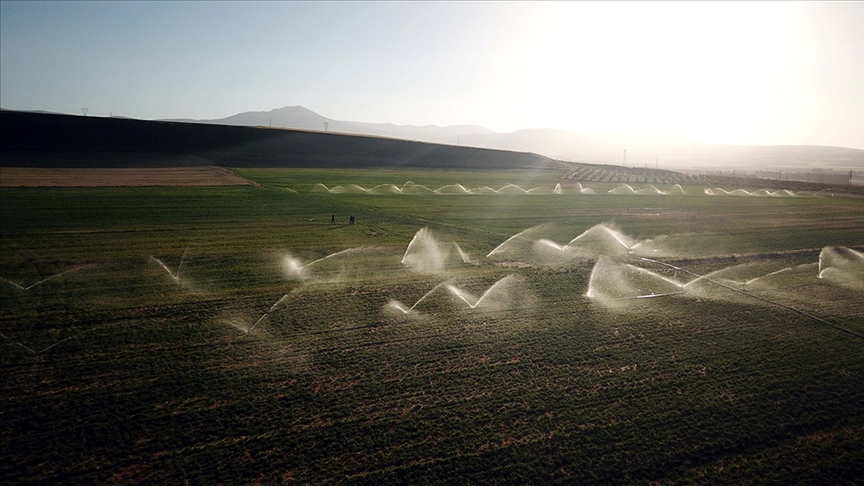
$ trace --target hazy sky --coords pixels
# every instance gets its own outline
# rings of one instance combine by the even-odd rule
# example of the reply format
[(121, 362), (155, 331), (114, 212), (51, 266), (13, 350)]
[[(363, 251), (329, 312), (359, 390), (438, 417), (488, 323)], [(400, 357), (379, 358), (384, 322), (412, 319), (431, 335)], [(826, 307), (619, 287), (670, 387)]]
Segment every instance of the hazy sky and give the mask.
[(497, 131), (550, 127), (581, 131), (641, 131), (681, 133), (703, 142), (750, 144), (815, 144), (864, 148), (864, 2), (654, 2), (549, 3), (293, 2), (239, 3), (217, 2), (0, 2), (0, 7), (0, 104), (4, 108), (80, 113), (83, 106), (96, 115), (114, 114), (142, 118), (219, 118), (245, 111), (264, 111), (287, 105), (301, 105), (332, 119), (422, 125), (478, 124)]

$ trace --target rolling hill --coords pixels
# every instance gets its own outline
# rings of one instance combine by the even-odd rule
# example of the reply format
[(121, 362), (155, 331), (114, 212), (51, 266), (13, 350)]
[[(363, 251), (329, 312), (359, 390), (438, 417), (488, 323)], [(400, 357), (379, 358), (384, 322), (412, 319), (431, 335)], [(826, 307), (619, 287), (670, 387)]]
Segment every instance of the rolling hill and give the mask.
[(323, 131), (325, 130), (340, 133), (368, 135), (438, 143), (457, 144), (460, 137), (469, 134), (490, 134), (495, 133), (485, 127), (472, 125), (459, 125), (442, 127), (431, 125), (426, 126), (398, 125), (387, 123), (372, 123), (343, 121), (330, 119), (301, 106), (287, 106), (267, 111), (253, 111), (241, 113), (224, 118), (207, 120), (177, 119), (164, 121), (241, 126), (268, 126), (276, 128), (284, 128)]
[(247, 112), (215, 120), (168, 120), (181, 122), (244, 126), (266, 126), (310, 130), (323, 130), (327, 122), (327, 130), (333, 132), (379, 136), (492, 149), (535, 153), (565, 161), (599, 164), (623, 164), (623, 151), (628, 150), (627, 161), (629, 166), (670, 168), (678, 170), (714, 170), (718, 169), (743, 171), (764, 170), (787, 171), (829, 170), (846, 171), (864, 169), (864, 150), (852, 148), (802, 145), (758, 146), (711, 144), (698, 143), (686, 137), (659, 133), (651, 134), (627, 133), (596, 133), (589, 134), (550, 128), (523, 129), (508, 133), (498, 133), (483, 127), (474, 125), (434, 126), (415, 126), (341, 121), (327, 118), (301, 106), (290, 106), (267, 111)]
[(568, 164), (535, 154), (445, 145), (385, 138), (310, 131), (110, 118), (105, 118), (9, 111), (1, 111), (0, 116), (0, 158), (3, 166), (34, 167), (170, 167), (211, 165), (237, 167), (309, 167), (332, 168), (389, 167), (506, 169), (511, 168), (561, 168)]

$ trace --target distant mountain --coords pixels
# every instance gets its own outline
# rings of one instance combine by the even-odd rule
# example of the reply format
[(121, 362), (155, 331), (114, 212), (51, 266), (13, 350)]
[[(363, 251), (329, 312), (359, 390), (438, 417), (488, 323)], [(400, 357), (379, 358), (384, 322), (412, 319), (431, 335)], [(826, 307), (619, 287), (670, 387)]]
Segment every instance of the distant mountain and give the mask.
[(327, 118), (301, 106), (288, 106), (268, 111), (256, 111), (246, 112), (219, 119), (206, 120), (176, 119), (163, 121), (188, 122), (240, 126), (269, 126), (283, 128), (321, 131), (378, 136), (435, 143), (458, 144), (462, 135), (492, 133), (492, 131), (481, 126), (465, 125), (440, 127), (432, 125), (421, 126), (341, 121)]
[(535, 154), (495, 150), (330, 132), (173, 122), (21, 112), (2, 110), (0, 117), (0, 165), (7, 167), (183, 167), (209, 165), (236, 167), (306, 167), (329, 168), (395, 167), (466, 169), (567, 169), (570, 165)]
[(445, 126), (418, 126), (342, 121), (327, 118), (301, 106), (289, 106), (268, 111), (246, 112), (215, 120), (167, 120), (224, 125), (251, 126), (269, 126), (294, 129), (324, 131), (326, 122), (328, 132), (364, 135), (501, 150), (535, 153), (561, 160), (573, 162), (624, 165), (624, 150), (628, 151), (626, 161), (629, 166), (700, 170), (705, 169), (772, 170), (807, 170), (811, 169), (860, 170), (864, 165), (864, 150), (838, 147), (806, 146), (748, 146), (701, 144), (685, 137), (656, 133), (595, 133), (587, 134), (549, 128), (520, 130), (509, 133), (497, 133), (481, 126), (467, 125)]

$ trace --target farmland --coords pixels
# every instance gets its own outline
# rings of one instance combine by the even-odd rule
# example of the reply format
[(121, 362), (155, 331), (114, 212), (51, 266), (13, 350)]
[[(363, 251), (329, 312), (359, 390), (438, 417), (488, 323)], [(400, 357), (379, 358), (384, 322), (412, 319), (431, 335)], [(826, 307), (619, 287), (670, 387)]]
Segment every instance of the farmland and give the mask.
[[(595, 483), (855, 483), (864, 465), (864, 261), (864, 198), (808, 195), (782, 197), (708, 196), (699, 181), (674, 180), (629, 181), (633, 193), (614, 193), (621, 181), (578, 182), (564, 170), (420, 170), (394, 169), (234, 169), (257, 186), (187, 187), (4, 188), (0, 194), (0, 390), (0, 476), (13, 483), (274, 483)], [(655, 193), (639, 193), (652, 182)]]
[(0, 168), (0, 186), (13, 187), (88, 187), (133, 186), (201, 186), (243, 185), (250, 183), (223, 167), (205, 167), (139, 168), (30, 168), (10, 167)]

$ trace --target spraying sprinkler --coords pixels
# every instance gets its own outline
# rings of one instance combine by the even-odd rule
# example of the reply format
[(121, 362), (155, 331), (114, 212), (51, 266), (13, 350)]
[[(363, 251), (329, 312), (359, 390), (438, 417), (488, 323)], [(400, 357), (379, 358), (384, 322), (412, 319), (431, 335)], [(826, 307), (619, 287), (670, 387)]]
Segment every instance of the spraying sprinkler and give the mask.
[(483, 293), (480, 297), (476, 299), (470, 294), (452, 285), (447, 286), (448, 290), (467, 304), (472, 309), (476, 309), (486, 297), (507, 280), (511, 279), (512, 275), (509, 275), (496, 282)]

